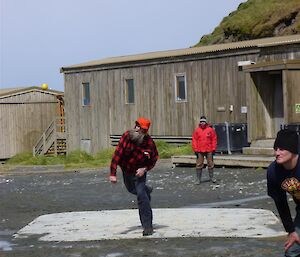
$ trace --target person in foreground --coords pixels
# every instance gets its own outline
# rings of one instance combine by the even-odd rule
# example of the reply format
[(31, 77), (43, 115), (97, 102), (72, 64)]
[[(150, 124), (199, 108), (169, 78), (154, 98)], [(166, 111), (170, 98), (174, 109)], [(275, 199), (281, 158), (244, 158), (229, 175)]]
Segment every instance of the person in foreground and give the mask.
[[(278, 131), (274, 144), (274, 148), (276, 160), (269, 165), (267, 172), (267, 185), (268, 195), (272, 197), (274, 201), (284, 227), (288, 234), (288, 238), (284, 245), (285, 249), (285, 257), (293, 257), (300, 256), (300, 181), (300, 162), (298, 152), (298, 136), (296, 132), (286, 129)], [(292, 196), (296, 206), (296, 216), (293, 221), (289, 207), (286, 193), (287, 192)]]
[(209, 125), (205, 116), (201, 116), (199, 125), (194, 131), (192, 137), (192, 147), (197, 157), (196, 166), (196, 184), (201, 184), (202, 170), (204, 166), (204, 157), (206, 158), (210, 180), (211, 182), (216, 183), (216, 180), (213, 175), (214, 162), (213, 161), (213, 155), (216, 149), (217, 145), (217, 136), (215, 130)]
[(124, 133), (120, 139), (112, 158), (110, 169), (110, 181), (115, 184), (117, 181), (116, 173), (118, 164), (123, 172), (123, 180), (128, 192), (137, 195), (137, 199), (140, 219), (143, 229), (143, 236), (148, 236), (153, 234), (153, 223), (152, 225), (153, 218), (151, 206), (150, 204), (151, 198), (152, 187), (146, 185), (146, 173), (154, 167), (158, 158), (158, 154), (156, 146), (153, 140), (148, 133), (151, 122), (147, 118), (139, 117), (135, 123), (134, 129), (129, 130)]

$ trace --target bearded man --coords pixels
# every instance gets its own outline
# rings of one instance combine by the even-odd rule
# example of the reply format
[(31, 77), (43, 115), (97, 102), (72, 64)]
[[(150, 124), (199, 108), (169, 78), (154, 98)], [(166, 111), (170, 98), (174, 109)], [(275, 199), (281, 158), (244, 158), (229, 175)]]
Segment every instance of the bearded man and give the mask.
[(156, 146), (153, 140), (148, 133), (151, 122), (147, 118), (139, 117), (135, 123), (134, 129), (128, 130), (123, 134), (113, 155), (110, 168), (110, 179), (111, 183), (117, 183), (116, 173), (118, 164), (122, 171), (124, 184), (129, 192), (137, 196), (138, 207), (140, 220), (143, 228), (143, 236), (148, 236), (153, 234), (153, 223), (152, 225), (153, 218), (151, 206), (150, 204), (151, 198), (152, 187), (146, 185), (146, 180), (147, 172), (153, 168), (158, 158), (158, 154)]

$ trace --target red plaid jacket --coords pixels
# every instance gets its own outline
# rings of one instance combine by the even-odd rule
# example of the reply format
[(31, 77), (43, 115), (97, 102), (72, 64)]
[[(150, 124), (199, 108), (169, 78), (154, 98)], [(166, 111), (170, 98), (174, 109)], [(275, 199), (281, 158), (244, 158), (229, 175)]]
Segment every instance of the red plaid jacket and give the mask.
[(110, 172), (111, 176), (116, 176), (116, 172), (118, 164), (124, 172), (130, 174), (135, 174), (136, 170), (140, 168), (146, 167), (147, 171), (153, 168), (158, 158), (158, 154), (156, 146), (152, 138), (148, 134), (144, 137), (144, 141), (141, 145), (137, 145), (131, 141), (129, 135), (129, 131), (126, 131), (122, 136), (114, 153), (112, 159), (110, 168)]

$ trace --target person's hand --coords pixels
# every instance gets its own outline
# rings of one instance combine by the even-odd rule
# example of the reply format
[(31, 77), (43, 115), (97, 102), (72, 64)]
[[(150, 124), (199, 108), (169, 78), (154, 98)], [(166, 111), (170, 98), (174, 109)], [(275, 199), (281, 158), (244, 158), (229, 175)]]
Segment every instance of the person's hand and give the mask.
[(288, 239), (285, 243), (284, 248), (285, 246), (285, 251), (286, 251), (295, 243), (296, 243), (300, 244), (300, 240), (299, 235), (295, 232), (291, 232), (293, 233), (289, 233), (288, 238)]
[(117, 177), (115, 176), (110, 176), (109, 178), (111, 183), (117, 183)]
[(146, 168), (139, 168), (136, 172), (136, 176), (138, 177), (142, 177), (145, 173), (146, 172)]

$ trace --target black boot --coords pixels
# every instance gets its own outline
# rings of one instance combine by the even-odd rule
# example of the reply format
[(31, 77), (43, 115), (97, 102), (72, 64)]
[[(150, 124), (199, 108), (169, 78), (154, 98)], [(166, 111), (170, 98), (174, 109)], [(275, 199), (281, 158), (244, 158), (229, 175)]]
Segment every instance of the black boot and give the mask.
[(216, 180), (213, 175), (213, 169), (209, 169), (208, 172), (209, 172), (209, 176), (210, 180), (212, 183), (216, 183)]
[(201, 184), (202, 170), (203, 169), (196, 168), (196, 183), (197, 185)]
[(149, 228), (144, 228), (143, 232), (143, 236), (149, 236), (153, 234), (153, 227), (147, 227)]

